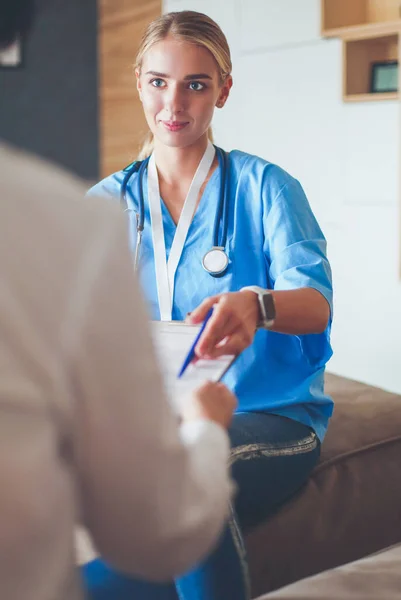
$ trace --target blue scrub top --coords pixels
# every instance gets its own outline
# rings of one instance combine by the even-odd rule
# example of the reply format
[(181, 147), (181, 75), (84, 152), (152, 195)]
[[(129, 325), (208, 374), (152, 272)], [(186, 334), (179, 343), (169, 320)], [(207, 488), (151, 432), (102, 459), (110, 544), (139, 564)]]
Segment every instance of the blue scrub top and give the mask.
[[(202, 268), (202, 257), (213, 245), (213, 227), (219, 200), (221, 174), (220, 167), (215, 170), (207, 185), (191, 224), (176, 274), (173, 304), (173, 320), (181, 320), (207, 297), (220, 293), (240, 290), (243, 286), (256, 285), (269, 289), (282, 290), (310, 287), (317, 289), (328, 301), (332, 312), (332, 294), (331, 271), (326, 255), (326, 241), (299, 182), (281, 168), (258, 157), (235, 150), (229, 153), (227, 184), (229, 188), (228, 232), (226, 248), (230, 261), (226, 274), (215, 279)], [(325, 394), (323, 381), (325, 365), (331, 356), (330, 323), (324, 333), (295, 336), (262, 330), (258, 331), (251, 346), (241, 354), (227, 373), (223, 381), (238, 395), (239, 411), (270, 412), (299, 421), (313, 428), (322, 441), (333, 407), (332, 400)], [(159, 314), (146, 180), (144, 176), (145, 223), (140, 258), (139, 276), (152, 319), (160, 320)], [(88, 194), (119, 200), (124, 171), (120, 171), (108, 177), (93, 187)], [(176, 227), (163, 201), (162, 210), (167, 258), (171, 248)], [(138, 210), (138, 176), (134, 173), (127, 190), (127, 199), (130, 209)], [(135, 211), (129, 216), (132, 251), (135, 252), (136, 232)]]

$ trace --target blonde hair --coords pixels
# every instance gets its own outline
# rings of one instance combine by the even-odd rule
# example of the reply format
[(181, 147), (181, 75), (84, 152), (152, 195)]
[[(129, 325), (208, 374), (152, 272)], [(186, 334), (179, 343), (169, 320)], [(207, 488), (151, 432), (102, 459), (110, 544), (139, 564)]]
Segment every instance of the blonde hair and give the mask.
[[(227, 77), (231, 74), (232, 66), (230, 51), (226, 37), (217, 23), (205, 14), (193, 11), (180, 11), (165, 14), (150, 23), (147, 28), (142, 38), (135, 63), (135, 68), (140, 71), (143, 58), (146, 52), (156, 43), (165, 39), (170, 36), (176, 39), (194, 44), (207, 49), (212, 55), (216, 62), (218, 69), (220, 86), (224, 83)], [(138, 159), (142, 160), (151, 154), (153, 147), (153, 135), (149, 132), (139, 153)], [(213, 134), (210, 126), (208, 133), (209, 140), (213, 141)]]

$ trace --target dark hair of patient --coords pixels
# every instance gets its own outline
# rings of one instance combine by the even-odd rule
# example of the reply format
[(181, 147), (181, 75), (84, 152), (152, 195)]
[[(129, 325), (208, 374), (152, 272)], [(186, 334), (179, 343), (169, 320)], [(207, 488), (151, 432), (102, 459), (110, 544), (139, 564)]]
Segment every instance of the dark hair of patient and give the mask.
[(18, 37), (25, 36), (30, 29), (34, 13), (34, 0), (0, 0), (0, 49), (5, 49), (18, 39)]

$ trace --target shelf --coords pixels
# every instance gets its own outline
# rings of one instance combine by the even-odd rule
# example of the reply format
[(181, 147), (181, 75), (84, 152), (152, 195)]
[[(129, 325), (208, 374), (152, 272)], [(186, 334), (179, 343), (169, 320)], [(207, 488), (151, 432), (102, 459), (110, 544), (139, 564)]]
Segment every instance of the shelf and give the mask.
[(341, 30), (355, 27), (389, 23), (401, 20), (401, 4), (400, 0), (321, 0), (322, 16), (321, 27), (322, 35), (327, 36), (339, 35), (341, 37)]
[(376, 93), (356, 94), (348, 95), (343, 97), (344, 102), (367, 102), (367, 101), (371, 102), (375, 102), (386, 100), (398, 100), (399, 96), (398, 92), (390, 92), (386, 93)]
[(372, 38), (350, 39), (343, 39), (343, 97), (345, 101), (378, 101), (388, 99), (397, 99), (399, 92), (374, 93), (370, 93), (371, 87), (372, 65), (378, 63), (398, 60), (398, 56), (399, 34), (391, 34)]
[(396, 19), (398, 20), (379, 23), (372, 23), (343, 27), (322, 31), (322, 37), (331, 38), (335, 37), (345, 39), (364, 39), (388, 35), (393, 33), (397, 33), (401, 31), (401, 19)]

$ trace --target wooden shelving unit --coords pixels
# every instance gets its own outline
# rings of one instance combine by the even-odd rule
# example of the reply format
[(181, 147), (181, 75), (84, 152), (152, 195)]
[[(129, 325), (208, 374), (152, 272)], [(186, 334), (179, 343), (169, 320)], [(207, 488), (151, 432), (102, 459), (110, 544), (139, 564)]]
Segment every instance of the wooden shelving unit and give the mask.
[(398, 99), (400, 92), (372, 93), (370, 89), (372, 65), (376, 62), (397, 61), (401, 64), (400, 56), (401, 14), (401, 0), (321, 0), (322, 12), (322, 19), (321, 28), (323, 37), (337, 37), (342, 39), (343, 49), (343, 99), (347, 102), (377, 101)]

